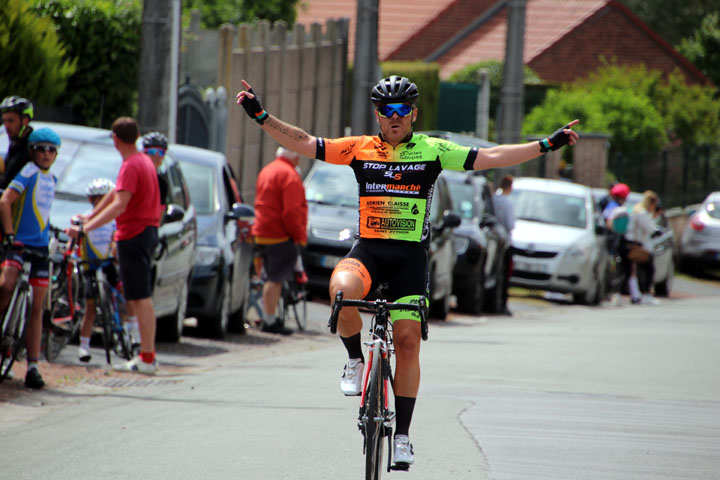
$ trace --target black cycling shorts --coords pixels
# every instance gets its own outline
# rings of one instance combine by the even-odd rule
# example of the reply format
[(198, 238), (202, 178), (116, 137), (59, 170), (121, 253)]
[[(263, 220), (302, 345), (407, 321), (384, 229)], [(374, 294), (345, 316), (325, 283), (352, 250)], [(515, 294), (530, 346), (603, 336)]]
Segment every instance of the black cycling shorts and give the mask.
[[(358, 270), (346, 259), (354, 259), (360, 262), (370, 276), (369, 285), (365, 285), (366, 298), (376, 290), (381, 283), (388, 283), (386, 298), (391, 301), (400, 301), (404, 303), (415, 303), (420, 296), (427, 297), (429, 285), (428, 266), (428, 253), (426, 247), (418, 243), (395, 241), (379, 239), (357, 239), (342, 263), (338, 264), (339, 269)], [(397, 311), (392, 311), (390, 316), (394, 319)], [(412, 317), (420, 319), (416, 314)]]
[(139, 300), (152, 297), (153, 288), (152, 279), (152, 258), (158, 243), (158, 234), (157, 227), (147, 227), (144, 231), (135, 237), (117, 242), (117, 249), (121, 280), (122, 280), (126, 300)]

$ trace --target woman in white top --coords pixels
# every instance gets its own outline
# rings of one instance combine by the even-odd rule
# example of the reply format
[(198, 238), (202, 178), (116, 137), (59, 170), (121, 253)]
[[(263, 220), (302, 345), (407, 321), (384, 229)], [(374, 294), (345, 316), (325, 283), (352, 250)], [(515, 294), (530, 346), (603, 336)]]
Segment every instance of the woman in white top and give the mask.
[[(641, 302), (654, 304), (658, 302), (649, 294), (654, 275), (653, 247), (651, 241), (651, 236), (656, 230), (654, 219), (659, 207), (659, 196), (654, 192), (649, 190), (644, 193), (642, 201), (635, 206), (631, 213), (626, 236), (629, 244), (635, 243), (639, 244), (650, 253), (648, 260), (643, 263), (632, 263), (629, 287), (633, 303)], [(638, 270), (643, 273), (638, 282)]]

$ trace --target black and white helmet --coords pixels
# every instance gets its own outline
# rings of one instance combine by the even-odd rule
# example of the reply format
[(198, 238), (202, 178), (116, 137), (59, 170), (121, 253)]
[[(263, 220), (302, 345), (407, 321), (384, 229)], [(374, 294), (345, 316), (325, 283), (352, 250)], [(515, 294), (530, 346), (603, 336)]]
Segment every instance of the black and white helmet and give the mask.
[(371, 101), (376, 105), (392, 103), (402, 103), (413, 104), (417, 101), (419, 94), (417, 86), (405, 77), (393, 75), (380, 81), (373, 87), (371, 95)]
[(163, 133), (155, 131), (156, 132), (151, 132), (143, 136), (142, 142), (143, 148), (159, 147), (164, 149), (168, 149), (168, 139)]
[(10, 96), (3, 99), (0, 103), (0, 112), (4, 113), (7, 112), (14, 111), (27, 116), (32, 120), (34, 115), (34, 108), (32, 103), (27, 99), (17, 96)]
[(91, 181), (87, 186), (85, 192), (87, 196), (102, 196), (108, 193), (114, 189), (116, 185), (111, 180), (104, 178), (96, 178)]

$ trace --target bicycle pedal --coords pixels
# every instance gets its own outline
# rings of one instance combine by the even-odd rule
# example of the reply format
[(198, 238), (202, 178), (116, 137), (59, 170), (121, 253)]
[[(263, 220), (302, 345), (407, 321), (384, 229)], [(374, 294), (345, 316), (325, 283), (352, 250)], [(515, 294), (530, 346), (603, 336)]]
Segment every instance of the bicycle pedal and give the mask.
[(410, 464), (404, 463), (396, 463), (390, 466), (391, 471), (392, 470), (399, 471), (408, 471), (410, 467)]

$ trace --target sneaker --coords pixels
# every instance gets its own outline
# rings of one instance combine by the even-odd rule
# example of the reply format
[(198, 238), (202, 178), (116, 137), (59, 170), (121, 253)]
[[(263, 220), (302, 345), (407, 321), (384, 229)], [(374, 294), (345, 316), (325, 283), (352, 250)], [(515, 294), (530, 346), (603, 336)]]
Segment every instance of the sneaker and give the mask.
[(402, 464), (411, 465), (414, 461), (414, 454), (412, 445), (409, 441), (408, 435), (396, 435), (394, 439), (393, 459), (396, 464)]
[(36, 389), (40, 389), (44, 387), (45, 383), (42, 378), (38, 369), (36, 368), (32, 368), (27, 371), (25, 379), (25, 386), (29, 388)]
[(84, 348), (81, 345), (78, 349), (78, 356), (80, 361), (83, 362), (89, 362), (91, 359), (91, 354), (89, 350)]
[(643, 305), (651, 305), (655, 306), (660, 305), (661, 302), (653, 296), (649, 294), (645, 294), (641, 296), (640, 303)]
[(118, 365), (114, 365), (113, 368), (114, 370), (124, 372), (131, 372), (144, 374), (149, 375), (153, 375), (157, 373), (158, 367), (157, 360), (153, 361), (153, 363), (147, 363), (143, 361), (139, 355), (131, 360)]
[(362, 388), (362, 383), (364, 367), (364, 363), (358, 359), (351, 359), (346, 364), (342, 375), (340, 385), (342, 393), (347, 396), (355, 396), (360, 395)]
[(268, 325), (264, 323), (261, 330), (264, 332), (279, 334), (285, 335), (289, 335), (293, 334), (293, 330), (285, 327), (280, 321), (276, 321), (274, 324)]

